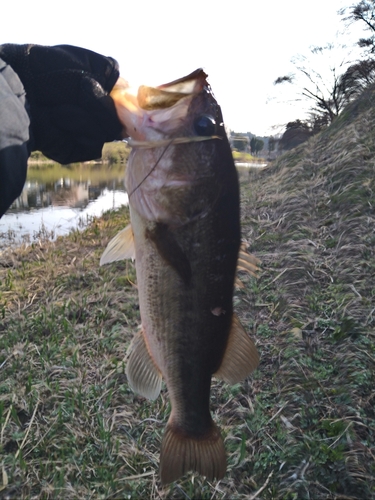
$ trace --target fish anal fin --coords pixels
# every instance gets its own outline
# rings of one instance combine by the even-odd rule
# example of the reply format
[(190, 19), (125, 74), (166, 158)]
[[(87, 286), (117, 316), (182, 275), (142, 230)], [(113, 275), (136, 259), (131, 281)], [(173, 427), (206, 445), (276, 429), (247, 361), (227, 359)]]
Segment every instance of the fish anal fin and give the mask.
[(143, 331), (141, 330), (134, 336), (132, 344), (129, 346), (130, 354), (126, 367), (126, 373), (130, 387), (135, 392), (150, 400), (155, 400), (159, 395), (162, 385), (162, 376), (158, 368), (150, 355), (143, 335)]
[(226, 349), (220, 368), (214, 375), (215, 377), (223, 380), (232, 385), (238, 383), (243, 380), (252, 372), (256, 369), (259, 363), (259, 355), (256, 347), (254, 343), (247, 334), (240, 322), (237, 316), (233, 314), (231, 329)]
[(119, 232), (108, 244), (100, 259), (100, 266), (109, 263), (116, 261), (127, 259), (135, 260), (135, 248), (133, 231), (130, 223), (126, 228)]
[(194, 471), (204, 476), (209, 480), (217, 479), (218, 480), (224, 477), (226, 470), (226, 458), (224, 444), (218, 427), (212, 422), (212, 426), (205, 435), (198, 437), (188, 435), (171, 422), (168, 422), (161, 446), (160, 465), (160, 475), (162, 484), (167, 484), (175, 481), (190, 471)]

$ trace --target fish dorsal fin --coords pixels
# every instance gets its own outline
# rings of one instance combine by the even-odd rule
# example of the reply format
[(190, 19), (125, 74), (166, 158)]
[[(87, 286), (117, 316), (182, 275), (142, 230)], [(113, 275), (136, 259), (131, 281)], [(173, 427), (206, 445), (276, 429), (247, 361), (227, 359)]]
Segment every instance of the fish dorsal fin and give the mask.
[(126, 373), (130, 387), (133, 391), (150, 400), (155, 400), (159, 395), (162, 385), (162, 376), (151, 356), (148, 350), (143, 333), (141, 329), (134, 337), (132, 343), (129, 348), (130, 356), (126, 368)]
[(108, 244), (100, 259), (100, 266), (109, 263), (116, 261), (127, 259), (135, 260), (135, 249), (133, 231), (130, 223), (126, 228), (119, 232)]
[(238, 258), (237, 265), (237, 271), (245, 271), (252, 275), (252, 276), (257, 277), (258, 273), (260, 269), (259, 268), (260, 260), (252, 254), (247, 253), (241, 246)]
[(244, 289), (246, 288), (244, 284), (239, 278), (238, 276), (235, 277), (235, 281), (234, 283), (235, 287), (239, 288), (240, 289)]
[(214, 375), (216, 377), (232, 385), (238, 383), (243, 380), (252, 372), (256, 369), (259, 363), (259, 355), (255, 345), (242, 326), (237, 316), (233, 314), (231, 329), (226, 350), (220, 368)]

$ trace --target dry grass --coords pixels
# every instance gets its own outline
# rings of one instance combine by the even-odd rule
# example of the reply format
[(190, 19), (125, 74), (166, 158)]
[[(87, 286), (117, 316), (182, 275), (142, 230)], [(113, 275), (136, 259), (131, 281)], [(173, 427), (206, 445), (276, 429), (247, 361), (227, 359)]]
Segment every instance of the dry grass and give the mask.
[[(158, 477), (158, 466), (161, 437), (170, 411), (166, 390), (154, 404), (136, 395), (128, 388), (125, 374), (126, 350), (140, 321), (134, 267), (130, 262), (121, 262), (99, 269), (99, 258), (107, 242), (128, 220), (127, 208), (93, 221), (88, 229), (51, 242), (46, 241), (3, 253), (0, 260), (0, 392), (0, 446), (2, 474), (0, 497), (7, 498), (211, 498), (217, 487), (219, 497), (237, 492), (233, 478), (212, 486), (200, 478), (188, 478), (178, 484), (162, 489)], [(236, 397), (240, 387), (231, 388), (215, 383), (213, 410), (227, 440), (229, 472), (243, 459), (243, 440), (234, 435), (232, 428), (244, 413), (243, 406), (236, 408)], [(244, 491), (254, 490), (254, 485), (249, 486), (244, 483)]]
[[(373, 285), (375, 276), (374, 235), (375, 141), (372, 133), (375, 123), (375, 109), (369, 106), (362, 115), (348, 114), (347, 121), (315, 138), (307, 144), (287, 154), (265, 172), (253, 172), (243, 183), (243, 228), (251, 243), (250, 249), (264, 262), (261, 282), (252, 287), (263, 303), (254, 304), (256, 313), (251, 315), (263, 355), (263, 364), (259, 371), (269, 369), (276, 387), (273, 415), (282, 407), (280, 424), (289, 435), (289, 447), (295, 458), (287, 458), (284, 449), (279, 460), (283, 466), (279, 472), (277, 493), (264, 498), (375, 498), (375, 411), (374, 373), (375, 363), (375, 302)], [(265, 333), (269, 341), (268, 348), (258, 335)]]
[(263, 260), (261, 278), (242, 276), (245, 287), (235, 291), (234, 304), (246, 328), (253, 334), (261, 354), (261, 365), (254, 375), (234, 388), (214, 380), (212, 394), (213, 416), (222, 429), (228, 454), (228, 473), (222, 481), (214, 485), (193, 474), (163, 489), (158, 478), (159, 443), (170, 411), (166, 390), (153, 404), (132, 393), (127, 384), (124, 370), (126, 350), (139, 321), (134, 265), (125, 261), (99, 269), (98, 260), (109, 238), (126, 224), (128, 215), (126, 208), (94, 221), (85, 232), (4, 253), (0, 257), (0, 441), (0, 498), (171, 499), (375, 499), (375, 412), (374, 371), (375, 365), (374, 222), (373, 193), (374, 189), (375, 143), (371, 133), (375, 124), (375, 111), (368, 105), (364, 113), (349, 113), (349, 119), (298, 149), (290, 152), (265, 171), (255, 170), (241, 176), (243, 233), (251, 251)]

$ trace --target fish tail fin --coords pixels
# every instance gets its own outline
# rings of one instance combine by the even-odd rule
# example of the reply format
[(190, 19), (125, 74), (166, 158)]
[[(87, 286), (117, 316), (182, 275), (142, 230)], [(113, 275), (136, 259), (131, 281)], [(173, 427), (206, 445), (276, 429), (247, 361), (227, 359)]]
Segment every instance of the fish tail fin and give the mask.
[(161, 447), (160, 464), (160, 474), (162, 484), (167, 484), (172, 482), (183, 476), (189, 471), (194, 471), (204, 476), (209, 480), (217, 479), (218, 480), (224, 477), (226, 470), (226, 458), (224, 444), (218, 427), (212, 421), (212, 426), (206, 434), (200, 437), (191, 436), (182, 431), (179, 427), (169, 422), (166, 428)]

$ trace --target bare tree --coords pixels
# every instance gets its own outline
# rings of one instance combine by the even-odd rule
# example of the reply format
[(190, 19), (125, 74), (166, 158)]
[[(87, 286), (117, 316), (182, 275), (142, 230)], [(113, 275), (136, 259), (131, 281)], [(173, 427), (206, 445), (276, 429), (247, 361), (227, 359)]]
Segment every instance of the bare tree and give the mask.
[[(330, 123), (336, 118), (348, 101), (341, 83), (341, 75), (350, 64), (350, 62), (347, 57), (347, 50), (345, 46), (338, 47), (333, 44), (328, 44), (324, 47), (311, 47), (309, 56), (299, 55), (292, 59), (292, 63), (295, 67), (296, 73), (278, 77), (274, 82), (275, 85), (291, 83), (299, 87), (298, 93), (295, 99), (305, 99), (313, 103), (309, 111), (314, 115), (320, 117), (322, 122)], [(340, 59), (337, 56), (340, 51), (345, 52)]]
[(373, 54), (375, 53), (375, 0), (361, 0), (360, 2), (349, 7), (342, 9), (340, 13), (343, 17), (343, 20), (348, 22), (349, 24), (353, 22), (361, 22), (365, 30), (371, 35), (366, 38), (360, 38), (358, 42), (359, 46), (367, 50), (368, 53)]

